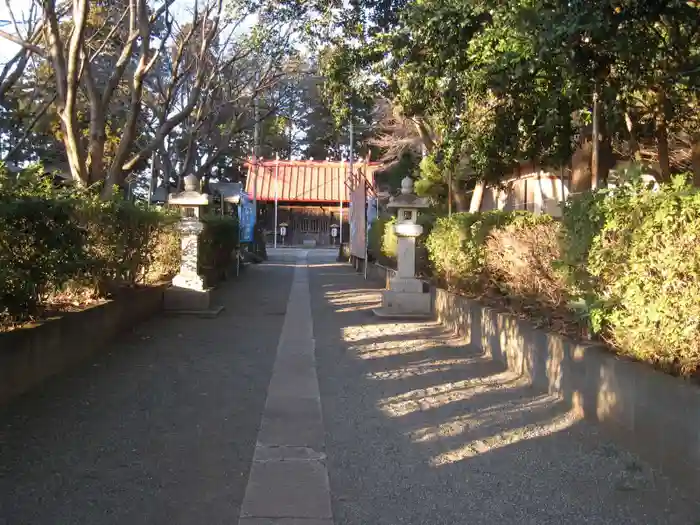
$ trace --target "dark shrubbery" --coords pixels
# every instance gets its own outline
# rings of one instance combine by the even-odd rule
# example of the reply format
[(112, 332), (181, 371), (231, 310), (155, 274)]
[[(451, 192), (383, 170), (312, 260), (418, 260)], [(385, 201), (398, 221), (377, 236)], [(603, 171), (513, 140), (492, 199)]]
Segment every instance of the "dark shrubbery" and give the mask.
[(239, 246), (239, 224), (237, 216), (225, 216), (213, 215), (204, 215), (200, 218), (204, 224), (204, 229), (200, 237), (199, 249), (200, 267), (201, 272), (209, 275), (211, 280), (219, 280), (234, 263), (235, 251)]
[(4, 320), (22, 320), (37, 313), (41, 301), (46, 295), (68, 283), (71, 279), (87, 271), (89, 264), (88, 254), (89, 238), (88, 233), (76, 218), (74, 200), (62, 197), (51, 199), (44, 196), (17, 195), (13, 196), (7, 191), (0, 190), (0, 314)]

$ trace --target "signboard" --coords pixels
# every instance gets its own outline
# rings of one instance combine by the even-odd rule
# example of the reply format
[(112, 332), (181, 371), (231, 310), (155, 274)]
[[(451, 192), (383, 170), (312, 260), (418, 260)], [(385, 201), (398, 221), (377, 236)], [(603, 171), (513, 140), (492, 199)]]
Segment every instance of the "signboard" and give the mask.
[(331, 237), (336, 238), (338, 235), (338, 227), (334, 225), (331, 228)]
[(237, 207), (238, 209), (239, 227), (240, 243), (252, 243), (254, 238), (255, 216), (255, 205), (251, 198), (245, 193), (241, 192), (241, 197)]
[(287, 229), (286, 226), (280, 226), (280, 235), (283, 237), (285, 237), (287, 233)]

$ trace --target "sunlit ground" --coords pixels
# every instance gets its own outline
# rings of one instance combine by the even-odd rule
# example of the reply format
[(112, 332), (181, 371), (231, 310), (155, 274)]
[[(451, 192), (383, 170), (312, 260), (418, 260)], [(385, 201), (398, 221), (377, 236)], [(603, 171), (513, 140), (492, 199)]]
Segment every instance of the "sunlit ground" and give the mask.
[[(464, 338), (453, 335), (435, 322), (388, 322), (369, 317), (366, 324), (345, 327), (342, 332), (343, 339), (357, 358), (368, 363), (366, 377), (371, 381), (391, 382), (391, 389), (400, 393), (381, 398), (376, 407), (387, 417), (397, 422), (409, 439), (418, 445), (430, 445), (431, 450), (440, 452), (431, 456), (430, 465), (438, 466), (456, 462), (522, 441), (548, 435), (572, 427), (579, 419), (572, 410), (567, 409), (558, 396), (536, 391), (529, 384), (527, 378), (508, 370), (468, 345)], [(325, 295), (330, 305), (338, 312), (356, 311), (376, 306), (381, 301), (378, 290), (328, 291)], [(403, 421), (415, 415), (425, 424), (419, 425)]]

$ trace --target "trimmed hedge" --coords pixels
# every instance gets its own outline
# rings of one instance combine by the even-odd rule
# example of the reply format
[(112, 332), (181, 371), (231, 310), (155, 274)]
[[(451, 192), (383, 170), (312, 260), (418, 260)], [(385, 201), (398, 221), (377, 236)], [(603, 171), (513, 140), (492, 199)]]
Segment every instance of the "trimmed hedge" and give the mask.
[(385, 266), (395, 267), (396, 263), (397, 245), (397, 239), (394, 233), (395, 217), (382, 216), (374, 220), (370, 227), (368, 235), (368, 254), (370, 258)]
[(449, 217), (442, 217), (437, 220), (426, 242), (435, 277), (450, 286), (466, 290), (483, 291), (486, 277), (486, 242), (492, 230), (515, 224), (521, 227), (551, 221), (546, 217), (522, 211), (509, 212), (499, 211), (476, 213), (456, 213)]
[(640, 181), (633, 181), (613, 190), (608, 189), (578, 198), (567, 205), (564, 216), (563, 265), (569, 279), (571, 296), (579, 310), (589, 319), (593, 330), (601, 334), (623, 352), (675, 373), (690, 374), (700, 370), (700, 191), (688, 184), (684, 177), (677, 177), (672, 183), (662, 185), (658, 191), (651, 191)]
[(620, 352), (676, 374), (688, 375), (700, 372), (700, 192), (680, 178), (654, 192), (633, 178), (620, 187), (582, 194), (567, 202), (561, 222), (524, 212), (506, 212), (462, 213), (438, 220), (426, 243), (435, 277), (452, 289), (474, 296), (501, 296), (509, 306), (529, 311), (550, 312), (548, 321), (560, 320), (562, 313), (571, 330), (586, 326)]
[(201, 273), (208, 274), (210, 280), (215, 281), (221, 280), (235, 260), (235, 251), (239, 246), (239, 222), (237, 216), (226, 216), (210, 214), (200, 217), (205, 227), (200, 237), (199, 250), (199, 264)]
[[(0, 329), (6, 329), (41, 316), (46, 307), (52, 304), (69, 302), (77, 305), (97, 299), (109, 297), (123, 287), (154, 283), (170, 278), (177, 272), (180, 262), (180, 242), (177, 228), (178, 214), (173, 210), (151, 208), (116, 197), (109, 201), (103, 201), (96, 195), (87, 191), (56, 188), (35, 169), (24, 172), (17, 177), (0, 172)], [(200, 269), (214, 280), (218, 280), (222, 271), (230, 267), (239, 241), (238, 218), (205, 215), (200, 252)]]

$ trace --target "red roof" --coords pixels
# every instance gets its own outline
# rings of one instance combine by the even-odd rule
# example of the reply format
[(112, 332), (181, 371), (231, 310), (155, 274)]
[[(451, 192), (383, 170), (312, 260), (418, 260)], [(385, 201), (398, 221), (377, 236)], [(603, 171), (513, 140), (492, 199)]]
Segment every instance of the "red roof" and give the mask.
[[(268, 160), (258, 162), (257, 177), (253, 174), (253, 167), (250, 161), (246, 163), (248, 175), (246, 183), (246, 192), (253, 197), (255, 184), (257, 181), (257, 199), (261, 201), (273, 201), (275, 197), (275, 181), (277, 177), (277, 197), (279, 201), (304, 202), (338, 202), (342, 199), (345, 203), (349, 202), (348, 188), (345, 183), (349, 176), (349, 166), (348, 162), (314, 161), (285, 161)], [(356, 162), (353, 166), (354, 173), (363, 172), (370, 183), (374, 185), (374, 174), (382, 165), (378, 162)]]

